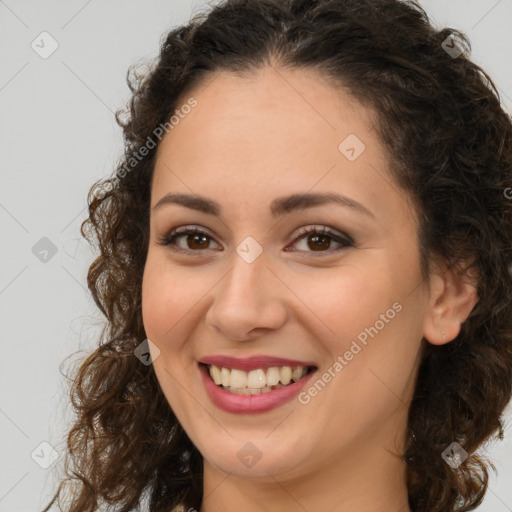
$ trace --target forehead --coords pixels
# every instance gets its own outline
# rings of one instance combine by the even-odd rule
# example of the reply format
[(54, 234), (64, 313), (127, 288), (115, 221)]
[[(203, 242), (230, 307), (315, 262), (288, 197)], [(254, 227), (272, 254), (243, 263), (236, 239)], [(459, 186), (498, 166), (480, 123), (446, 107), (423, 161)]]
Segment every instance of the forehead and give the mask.
[(178, 123), (163, 137), (158, 149), (152, 187), (152, 207), (169, 191), (197, 194), (244, 210), (244, 215), (268, 207), (274, 198), (307, 191), (341, 193), (378, 211), (401, 208), (396, 202), (401, 199), (388, 168), (388, 155), (376, 132), (373, 112), (356, 101), (344, 88), (337, 87), (314, 70), (300, 69), (289, 70), (267, 66), (253, 74), (241, 77), (229, 72), (217, 72), (181, 98), (176, 110), (193, 100), (195, 107), (184, 109)]
[(231, 164), (241, 166), (239, 174), (248, 175), (253, 170), (263, 174), (274, 162), (281, 172), (286, 171), (285, 161), (296, 171), (310, 169), (314, 175), (330, 168), (341, 157), (339, 144), (350, 135), (357, 137), (370, 152), (382, 159), (385, 153), (373, 129), (373, 114), (353, 99), (344, 89), (334, 88), (327, 79), (315, 71), (307, 69), (279, 69), (268, 66), (247, 76), (242, 77), (226, 72), (218, 72), (188, 93), (183, 95), (177, 105), (177, 112), (193, 98), (195, 106), (186, 110), (159, 145), (157, 159), (182, 169), (186, 162), (187, 170), (211, 170), (211, 165), (227, 167)]
[[(245, 133), (256, 132), (260, 138), (271, 138), (273, 134), (284, 129), (288, 130), (288, 138), (292, 141), (305, 136), (309, 139), (321, 139), (327, 134), (339, 137), (343, 135), (343, 130), (348, 127), (363, 136), (373, 124), (374, 116), (372, 111), (361, 104), (351, 96), (349, 89), (333, 81), (315, 70), (306, 68), (288, 69), (266, 66), (240, 76), (232, 72), (222, 71), (210, 75), (191, 91), (182, 95), (176, 105), (178, 111), (193, 96), (198, 105), (184, 116), (180, 116), (182, 128), (194, 123), (193, 131), (201, 130), (201, 135), (214, 137), (217, 132), (221, 136), (230, 131), (236, 134), (238, 129), (243, 128)], [(172, 132), (184, 132), (173, 128)]]

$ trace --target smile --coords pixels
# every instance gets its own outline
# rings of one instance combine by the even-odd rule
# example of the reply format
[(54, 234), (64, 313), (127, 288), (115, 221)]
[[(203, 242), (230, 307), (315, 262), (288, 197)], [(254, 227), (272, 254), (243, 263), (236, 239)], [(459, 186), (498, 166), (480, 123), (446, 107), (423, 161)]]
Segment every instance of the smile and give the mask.
[(279, 407), (290, 401), (299, 394), (301, 390), (316, 372), (318, 368), (308, 362), (261, 356), (244, 359), (238, 359), (225, 356), (211, 356), (200, 361), (198, 365), (201, 378), (207, 394), (213, 404), (223, 411), (236, 414), (252, 414), (266, 412)]
[(274, 367), (270, 367), (266, 369), (260, 368), (249, 371), (235, 369), (231, 369), (214, 365), (207, 365), (210, 376), (217, 386), (228, 392), (240, 395), (260, 395), (287, 386), (291, 383), (297, 382), (314, 370), (314, 367), (299, 366), (295, 367), (288, 366)]

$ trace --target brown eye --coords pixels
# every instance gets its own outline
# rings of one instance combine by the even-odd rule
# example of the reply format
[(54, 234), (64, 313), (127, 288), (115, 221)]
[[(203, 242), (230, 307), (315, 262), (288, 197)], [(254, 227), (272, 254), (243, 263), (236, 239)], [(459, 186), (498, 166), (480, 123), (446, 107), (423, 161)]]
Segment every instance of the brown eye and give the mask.
[[(302, 252), (330, 253), (339, 251), (348, 247), (352, 247), (354, 243), (348, 235), (336, 232), (324, 226), (320, 227), (316, 226), (308, 226), (300, 231), (298, 236), (295, 240), (294, 245), (297, 245), (298, 241), (305, 243), (305, 247), (291, 250)], [(199, 253), (203, 250), (210, 249), (210, 242), (214, 240), (207, 232), (192, 226), (184, 226), (174, 229), (165, 237), (157, 243), (166, 246), (172, 246), (172, 250), (179, 252)], [(331, 248), (333, 243), (338, 244), (339, 248)]]
[(330, 243), (330, 237), (322, 234), (315, 234), (313, 235), (308, 235), (307, 240), (312, 242), (308, 246), (314, 251), (325, 249), (329, 249)]
[[(183, 227), (173, 229), (168, 235), (158, 242), (160, 244), (166, 246), (173, 246), (173, 250), (181, 252), (196, 252), (210, 248), (209, 247), (210, 241), (214, 239), (209, 234), (197, 228), (193, 228), (185, 226)], [(178, 243), (182, 238), (185, 242)]]
[[(339, 233), (337, 233), (324, 226), (319, 228), (314, 226), (309, 226), (301, 230), (295, 243), (297, 246), (297, 240), (301, 241), (304, 240), (306, 247), (305, 252), (327, 252), (338, 251), (347, 247), (353, 246), (353, 242), (349, 236)], [(330, 249), (333, 241), (342, 247), (336, 249)], [(304, 249), (298, 249), (302, 251)]]
[(208, 238), (206, 235), (198, 233), (194, 234), (183, 235), (181, 236), (186, 236), (186, 241), (189, 249), (204, 249), (208, 248), (209, 243)]

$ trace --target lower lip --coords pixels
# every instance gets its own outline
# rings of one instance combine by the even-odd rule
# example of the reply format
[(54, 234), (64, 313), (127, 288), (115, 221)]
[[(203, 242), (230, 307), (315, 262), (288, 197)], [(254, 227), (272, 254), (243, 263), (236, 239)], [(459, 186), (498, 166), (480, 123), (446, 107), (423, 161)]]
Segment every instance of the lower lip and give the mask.
[(281, 388), (258, 395), (238, 395), (224, 390), (220, 387), (216, 385), (209, 375), (209, 371), (204, 365), (200, 364), (199, 367), (204, 385), (211, 400), (217, 407), (227, 412), (241, 414), (252, 414), (265, 412), (276, 408), (293, 399), (301, 390), (314, 374), (316, 369), (298, 381), (294, 383)]

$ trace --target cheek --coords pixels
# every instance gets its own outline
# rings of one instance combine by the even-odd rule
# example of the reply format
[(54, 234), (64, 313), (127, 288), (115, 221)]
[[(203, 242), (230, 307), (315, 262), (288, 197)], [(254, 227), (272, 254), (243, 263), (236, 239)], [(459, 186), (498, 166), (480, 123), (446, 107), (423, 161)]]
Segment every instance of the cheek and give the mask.
[(149, 254), (144, 271), (142, 286), (142, 315), (144, 327), (147, 335), (149, 339), (156, 339), (160, 337), (156, 334), (160, 332), (165, 316), (162, 314), (165, 308), (162, 298), (165, 289), (162, 281), (158, 279), (158, 273), (152, 263)]
[(383, 314), (392, 307), (394, 302), (400, 298), (400, 290), (388, 265), (380, 265), (375, 261), (370, 265), (363, 266), (363, 261), (358, 265), (343, 266), (320, 273), (317, 269), (314, 277), (295, 279), (293, 290), (302, 303), (306, 305), (309, 311), (309, 316), (314, 316), (323, 330), (318, 329), (318, 335), (320, 339), (331, 340), (330, 345), (331, 351), (338, 352), (357, 335), (366, 328), (371, 326), (379, 319), (379, 315)]
[(187, 369), (180, 358), (185, 355), (182, 351), (182, 340), (187, 339), (187, 322), (181, 322), (192, 306), (190, 294), (181, 286), (183, 283), (165, 262), (162, 263), (149, 251), (142, 283), (142, 318), (147, 338), (153, 342), (159, 349), (159, 356), (153, 360), (153, 367), (161, 388), (170, 406), (176, 414), (186, 409), (186, 397), (181, 397), (181, 386), (177, 383), (183, 380)]
[(191, 296), (181, 287), (181, 280), (175, 275), (171, 275), (169, 266), (160, 262), (149, 252), (144, 272), (142, 286), (142, 312), (143, 322), (148, 338), (153, 339), (160, 345), (164, 341), (166, 332), (184, 316), (187, 310), (186, 298)]
[(149, 252), (142, 282), (142, 315), (143, 323), (147, 337), (158, 346), (166, 363), (175, 365), (177, 360), (176, 354), (185, 361), (193, 347), (186, 343), (193, 331), (199, 324), (205, 314), (203, 299), (205, 295), (218, 279), (217, 274), (209, 276), (204, 272), (199, 272), (199, 267), (192, 270), (181, 269), (171, 264), (165, 255)]

